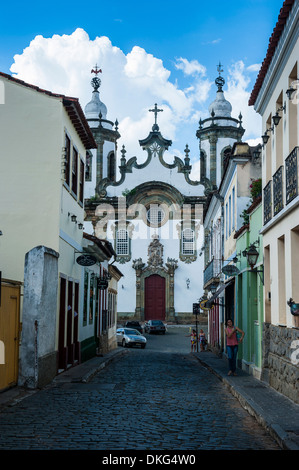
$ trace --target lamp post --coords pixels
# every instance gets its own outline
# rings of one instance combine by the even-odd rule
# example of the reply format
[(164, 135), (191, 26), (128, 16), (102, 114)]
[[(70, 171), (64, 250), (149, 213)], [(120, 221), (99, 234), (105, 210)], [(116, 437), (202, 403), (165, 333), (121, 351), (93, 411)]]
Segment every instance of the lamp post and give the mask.
[(251, 271), (258, 272), (256, 273), (261, 273), (261, 277), (260, 275), (263, 285), (264, 283), (264, 275), (263, 277), (264, 272), (263, 268), (259, 270), (256, 268), (253, 267), (256, 265), (258, 257), (259, 257), (259, 253), (255, 247), (254, 244), (251, 244), (249, 248), (243, 251), (243, 256), (247, 258), (248, 264), (250, 265)]

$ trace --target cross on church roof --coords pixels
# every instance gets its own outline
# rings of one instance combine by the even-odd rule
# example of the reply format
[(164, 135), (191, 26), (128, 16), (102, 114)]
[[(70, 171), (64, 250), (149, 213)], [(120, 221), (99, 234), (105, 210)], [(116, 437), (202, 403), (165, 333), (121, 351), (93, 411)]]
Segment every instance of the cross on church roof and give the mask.
[(149, 112), (154, 112), (155, 116), (155, 123), (153, 127), (153, 130), (159, 130), (159, 128), (157, 124), (157, 116), (158, 112), (163, 112), (163, 109), (159, 109), (158, 110), (157, 105), (156, 103), (154, 109), (150, 109)]
[(100, 69), (98, 69), (97, 64), (96, 65), (90, 72), (95, 74), (95, 77), (92, 78), (91, 83), (92, 87), (93, 87), (95, 92), (97, 92), (101, 85), (101, 81), (98, 77), (97, 75), (100, 73), (102, 73), (102, 70)]
[(222, 65), (220, 61), (217, 67), (217, 72), (218, 70), (219, 75), (216, 79), (215, 82), (218, 88), (218, 92), (222, 92), (223, 91), (222, 88), (224, 86), (225, 82), (224, 78), (221, 75), (221, 74), (223, 71)]
[(219, 63), (217, 67), (217, 71), (219, 72), (219, 75), (223, 72), (222, 65), (220, 61), (219, 62)]
[(96, 63), (96, 67), (95, 65), (94, 69), (91, 70), (91, 73), (95, 73), (97, 76), (98, 73), (102, 73), (102, 71), (100, 68), (99, 70)]

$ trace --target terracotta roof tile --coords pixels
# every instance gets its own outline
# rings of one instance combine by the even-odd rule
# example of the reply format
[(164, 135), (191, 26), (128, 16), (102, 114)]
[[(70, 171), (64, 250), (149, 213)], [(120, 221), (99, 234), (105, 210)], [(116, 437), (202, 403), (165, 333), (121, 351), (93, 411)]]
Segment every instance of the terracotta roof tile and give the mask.
[(278, 20), (271, 36), (269, 42), (267, 53), (260, 70), (257, 78), (249, 100), (249, 106), (254, 105), (255, 103), (263, 83), (265, 77), (271, 62), (277, 46), (279, 40), (283, 31), (290, 12), (296, 0), (285, 0), (279, 14)]

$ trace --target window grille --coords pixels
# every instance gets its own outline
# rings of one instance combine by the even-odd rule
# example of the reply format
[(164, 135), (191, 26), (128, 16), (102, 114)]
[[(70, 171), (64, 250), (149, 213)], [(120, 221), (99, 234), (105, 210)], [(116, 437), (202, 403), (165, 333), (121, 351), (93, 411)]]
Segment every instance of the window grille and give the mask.
[(194, 253), (194, 231), (191, 229), (186, 229), (183, 231), (182, 238), (182, 253), (185, 255), (193, 255)]
[(129, 244), (128, 231), (123, 229), (119, 229), (116, 236), (116, 251), (117, 255), (128, 255), (129, 253)]
[(152, 205), (148, 211), (147, 212), (147, 218), (150, 223), (151, 224), (155, 226), (161, 224), (165, 217), (165, 214), (163, 210), (157, 205)]

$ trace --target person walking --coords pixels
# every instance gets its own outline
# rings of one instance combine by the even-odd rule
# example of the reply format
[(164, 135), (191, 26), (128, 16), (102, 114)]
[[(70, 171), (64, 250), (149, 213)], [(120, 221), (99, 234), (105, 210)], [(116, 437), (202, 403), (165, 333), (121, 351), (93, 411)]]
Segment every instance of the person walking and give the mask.
[(191, 352), (196, 352), (197, 340), (197, 334), (195, 329), (193, 329), (190, 335), (188, 335), (186, 336), (191, 338)]
[[(232, 319), (228, 319), (226, 323), (226, 327), (225, 331), (227, 340), (227, 350), (229, 366), (229, 370), (228, 375), (232, 375), (237, 376), (236, 369), (236, 364), (238, 348), (238, 344), (242, 343), (245, 334), (246, 333), (239, 328), (233, 325)], [(238, 342), (237, 331), (242, 335)]]
[(207, 341), (206, 340), (205, 334), (203, 330), (204, 329), (200, 329), (199, 338), (200, 350), (203, 351), (204, 351)]

